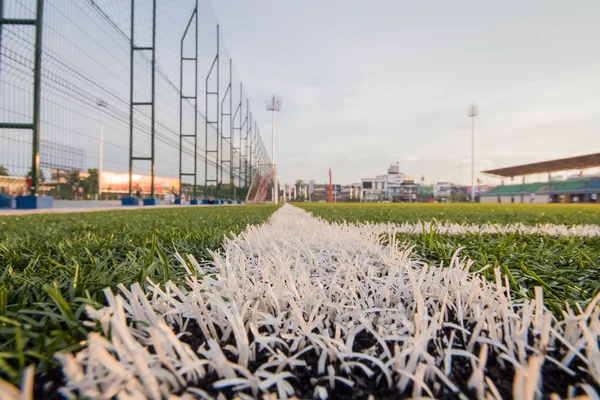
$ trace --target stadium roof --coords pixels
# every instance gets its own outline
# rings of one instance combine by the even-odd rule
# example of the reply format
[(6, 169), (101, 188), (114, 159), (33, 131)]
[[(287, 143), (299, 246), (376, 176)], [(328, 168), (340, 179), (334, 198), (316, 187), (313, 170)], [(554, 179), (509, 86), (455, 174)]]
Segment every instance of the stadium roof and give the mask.
[(483, 171), (483, 173), (500, 177), (509, 177), (522, 176), (543, 173), (549, 173), (559, 171), (578, 170), (596, 167), (600, 167), (600, 153), (596, 153), (594, 154), (546, 161), (515, 166)]

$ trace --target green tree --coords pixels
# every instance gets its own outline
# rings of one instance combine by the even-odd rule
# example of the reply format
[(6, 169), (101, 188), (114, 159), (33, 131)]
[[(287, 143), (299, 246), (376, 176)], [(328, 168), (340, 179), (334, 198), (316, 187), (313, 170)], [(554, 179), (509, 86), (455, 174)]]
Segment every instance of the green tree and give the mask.
[(296, 193), (296, 198), (293, 200), (297, 200), (301, 198), (302, 198), (301, 192), (301, 188), (305, 185), (305, 183), (302, 179), (298, 179), (295, 181)]
[[(39, 181), (41, 182), (45, 182), (45, 177), (44, 173), (42, 169), (40, 169), (39, 172)], [(30, 169), (28, 173), (28, 176), (33, 176), (33, 169)]]
[(9, 176), (8, 169), (2, 165), (0, 165), (0, 176)]
[(450, 201), (453, 202), (466, 202), (467, 200), (467, 196), (466, 192), (460, 189), (456, 188), (452, 188), (451, 192)]
[(73, 169), (68, 176), (67, 181), (68, 185), (71, 186), (75, 184), (78, 184), (80, 180), (80, 171), (77, 169)]
[(99, 174), (98, 169), (94, 168), (88, 170), (88, 177), (84, 179), (80, 182), (80, 186), (84, 189), (84, 193), (91, 195), (95, 195), (99, 193)]

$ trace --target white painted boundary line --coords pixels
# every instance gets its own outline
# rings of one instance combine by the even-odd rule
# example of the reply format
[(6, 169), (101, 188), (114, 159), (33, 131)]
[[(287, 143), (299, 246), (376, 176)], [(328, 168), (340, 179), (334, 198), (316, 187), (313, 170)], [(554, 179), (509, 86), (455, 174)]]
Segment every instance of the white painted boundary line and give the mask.
[[(68, 382), (62, 392), (67, 396), (166, 399), (170, 393), (186, 388), (187, 395), (203, 398), (212, 398), (197, 383), (212, 371), (220, 377), (211, 389), (249, 390), (255, 397), (268, 392), (283, 399), (293, 396), (294, 368), (304, 368), (306, 355), (315, 351), (320, 362), (313, 372), (315, 397), (323, 398), (338, 385), (355, 386), (354, 377), (366, 378), (411, 397), (434, 396), (441, 390), (456, 392), (460, 389), (448, 378), (457, 357), (474, 368), (468, 384), (481, 398), (495, 398), (497, 390), (485, 367), (490, 363), (511, 363), (516, 371), (513, 386), (515, 398), (537, 399), (543, 363), (553, 363), (570, 374), (573, 361), (579, 359), (592, 379), (600, 382), (600, 315), (599, 296), (578, 316), (571, 310), (560, 324), (544, 306), (540, 289), (536, 301), (516, 301), (510, 298), (507, 286), (496, 270), (496, 282), (487, 282), (483, 277), (469, 273), (469, 268), (455, 257), (449, 267), (429, 267), (411, 260), (408, 250), (380, 245), (377, 233), (346, 224), (329, 224), (287, 204), (275, 213), (268, 224), (248, 228), (241, 236), (225, 242), (223, 250), (214, 254), (214, 275), (207, 275), (199, 282), (190, 269), (202, 270), (194, 261), (184, 264), (191, 274), (186, 287), (152, 285), (145, 294), (138, 285), (120, 288), (121, 294), (106, 293), (109, 306), (101, 310), (87, 309), (90, 318), (101, 323), (103, 334), (90, 333), (86, 348), (75, 355), (59, 355)], [(187, 326), (190, 320), (197, 322), (205, 339), (199, 349), (189, 347), (170, 326)], [(367, 349), (357, 349), (353, 342), (360, 332), (369, 332), (375, 344)], [(270, 360), (257, 367), (253, 361), (266, 351)], [(431, 343), (438, 354), (429, 354)], [(231, 338), (234, 345), (220, 345)], [(559, 348), (561, 357), (550, 356)], [(581, 384), (585, 392), (594, 389)], [(226, 360), (228, 353), (236, 362)]]
[(499, 224), (468, 225), (452, 223), (445, 223), (434, 221), (430, 222), (404, 223), (402, 224), (392, 223), (373, 223), (355, 224), (358, 228), (367, 231), (383, 233), (395, 233), (418, 234), (434, 232), (443, 235), (484, 234), (504, 234), (537, 235), (562, 236), (569, 237), (573, 236), (590, 237), (596, 237), (600, 236), (600, 226), (596, 225), (577, 225), (569, 226), (565, 225), (543, 224), (532, 226), (520, 224), (503, 225)]

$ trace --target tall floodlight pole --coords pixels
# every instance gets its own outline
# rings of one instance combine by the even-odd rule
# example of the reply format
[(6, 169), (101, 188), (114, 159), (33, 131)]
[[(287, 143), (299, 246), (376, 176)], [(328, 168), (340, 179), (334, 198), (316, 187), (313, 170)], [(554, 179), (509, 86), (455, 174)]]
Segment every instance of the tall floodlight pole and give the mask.
[(98, 197), (100, 197), (102, 185), (101, 186), (102, 181), (103, 161), (103, 122), (104, 110), (107, 106), (107, 103), (101, 99), (98, 99), (96, 103), (99, 107), (100, 111), (100, 115), (99, 146), (99, 152), (98, 175)]
[(478, 114), (478, 109), (477, 105), (473, 104), (468, 108), (468, 115), (471, 119), (472, 125), (472, 144), (471, 167), (471, 184), (472, 182), (471, 191), (471, 201), (475, 203), (475, 172), (474, 161), (475, 157), (474, 155), (475, 145), (475, 141), (474, 124), (475, 118)]
[(282, 101), (278, 96), (273, 95), (266, 105), (267, 111), (272, 111), (272, 164), (273, 186), (274, 194), (273, 198), (276, 205), (278, 202), (278, 195), (277, 172), (275, 162), (275, 143), (274, 122), (274, 118), (275, 112), (279, 112), (281, 109)]

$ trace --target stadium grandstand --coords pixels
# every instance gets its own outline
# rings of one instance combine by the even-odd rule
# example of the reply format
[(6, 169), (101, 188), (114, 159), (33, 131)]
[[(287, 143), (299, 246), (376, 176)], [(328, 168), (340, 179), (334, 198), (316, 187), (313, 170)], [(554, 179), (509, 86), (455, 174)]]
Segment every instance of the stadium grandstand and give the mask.
[[(571, 203), (576, 202), (597, 203), (600, 196), (600, 175), (585, 175), (584, 172), (600, 167), (600, 153), (514, 166), (484, 171), (484, 174), (497, 178), (503, 179), (503, 184), (480, 194), (480, 201), (484, 203), (492, 203), (496, 202), (507, 203), (527, 203), (531, 202), (540, 203)], [(526, 177), (541, 174), (547, 174), (547, 182), (526, 183)], [(577, 174), (566, 179), (551, 176), (554, 174), (577, 171)], [(504, 184), (504, 179), (509, 178), (512, 182), (517, 178), (522, 178), (520, 184)]]

